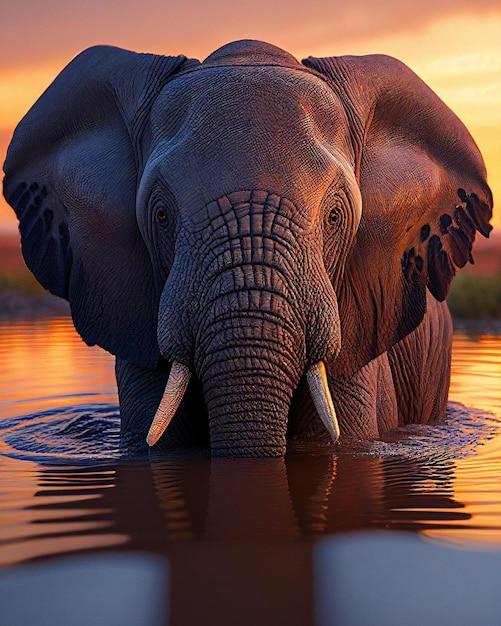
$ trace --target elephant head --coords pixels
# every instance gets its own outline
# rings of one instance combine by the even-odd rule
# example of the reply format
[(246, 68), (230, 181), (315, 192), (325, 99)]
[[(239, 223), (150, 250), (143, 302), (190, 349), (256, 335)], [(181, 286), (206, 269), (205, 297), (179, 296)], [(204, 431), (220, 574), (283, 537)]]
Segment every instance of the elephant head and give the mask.
[(480, 154), (468, 132), (452, 112), (404, 64), (385, 56), (310, 58), (301, 63), (285, 51), (261, 42), (243, 41), (226, 45), (201, 62), (181, 56), (165, 57), (100, 46), (85, 50), (65, 68), (16, 128), (5, 166), (4, 194), (19, 218), (23, 253), (28, 266), (45, 288), (69, 301), (76, 330), (89, 345), (97, 344), (154, 379), (172, 363), (171, 375), (148, 437), (152, 444), (162, 435), (185, 393), (190, 375), (198, 382), (207, 410), (211, 448), (215, 454), (283, 455), (291, 400), (302, 380), (308, 380), (319, 415), (334, 439), (339, 433), (328, 381), (349, 376), (414, 330), (425, 314), (427, 287), (438, 300), (444, 300), (456, 268), (469, 261), (476, 230), (488, 236), (492, 202)]

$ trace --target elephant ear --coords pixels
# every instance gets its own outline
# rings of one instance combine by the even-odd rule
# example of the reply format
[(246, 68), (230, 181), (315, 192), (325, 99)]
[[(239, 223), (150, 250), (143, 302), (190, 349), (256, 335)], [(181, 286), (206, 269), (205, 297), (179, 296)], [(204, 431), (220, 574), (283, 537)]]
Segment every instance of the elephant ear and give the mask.
[(124, 359), (152, 368), (158, 361), (159, 354), (156, 336), (156, 322), (159, 296), (146, 246), (141, 237), (136, 218), (136, 189), (142, 166), (141, 158), (149, 140), (147, 123), (149, 111), (156, 97), (172, 75), (191, 62), (183, 56), (169, 57), (134, 53), (108, 46), (97, 46), (82, 52), (59, 75), (26, 115), (16, 129), (5, 162), (4, 195), (18, 216), (24, 259), (40, 283), (52, 293), (69, 301), (75, 326), (87, 344), (97, 344)]
[(473, 261), (472, 246), (477, 231), (487, 238), (491, 229), (492, 199), (482, 158), (470, 134), (450, 109), (404, 64), (391, 57), (373, 55), (361, 57), (308, 58), (302, 62), (318, 73), (334, 90), (346, 111), (353, 147), (355, 170), (362, 196), (362, 218), (338, 294), (343, 340), (343, 345), (336, 367), (339, 373), (349, 375), (396, 343), (418, 326), (426, 312), (426, 287), (439, 302), (445, 299), (456, 270)]

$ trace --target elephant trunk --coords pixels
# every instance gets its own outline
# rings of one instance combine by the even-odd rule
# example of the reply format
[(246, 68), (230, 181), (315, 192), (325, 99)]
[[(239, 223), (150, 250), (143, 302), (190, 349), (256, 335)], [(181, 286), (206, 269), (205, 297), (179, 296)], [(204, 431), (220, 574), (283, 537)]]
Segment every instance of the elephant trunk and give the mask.
[(258, 317), (247, 316), (251, 312), (240, 310), (236, 317), (224, 318), (210, 325), (200, 339), (199, 357), (197, 361), (197, 373), (201, 381), (208, 410), (211, 448), (214, 455), (235, 456), (279, 456), (285, 453), (288, 412), (293, 394), (305, 369), (306, 359), (304, 336), (299, 328), (287, 330), (289, 323), (283, 315), (282, 320), (269, 320), (263, 313)]
[(150, 442), (154, 442), (174, 412), (187, 385), (188, 367), (201, 383), (208, 412), (210, 441), (212, 454), (230, 456), (279, 456), (285, 453), (288, 415), (293, 395), (302, 377), (306, 374), (317, 410), (334, 440), (339, 432), (322, 361), (336, 356), (340, 343), (337, 300), (323, 263), (319, 234), (313, 231), (307, 233), (307, 225), (294, 223), (291, 217), (295, 212), (286, 202), (274, 197), (263, 202), (260, 191), (249, 198), (238, 193), (233, 202), (212, 208), (210, 228), (203, 221), (198, 229), (184, 232), (178, 237), (176, 258), (162, 296), (159, 320), (159, 344), (164, 358), (176, 362), (156, 417)]
[[(166, 430), (175, 414), (182, 400), (188, 386), (191, 376), (189, 368), (181, 364), (174, 362), (163, 395), (147, 436), (147, 443), (151, 446), (156, 444)], [(324, 362), (320, 361), (309, 367), (306, 376), (314, 404), (321, 420), (334, 443), (339, 437), (340, 433), (339, 424), (330, 392)], [(246, 446), (242, 449), (236, 447), (224, 437), (225, 445), (220, 449), (213, 446), (214, 454), (222, 453), (227, 456), (229, 451), (238, 456), (253, 456), (258, 455), (275, 456), (275, 452), (281, 455), (282, 442), (277, 443), (277, 436), (271, 431), (272, 447), (267, 439), (264, 445), (260, 445), (253, 436), (251, 446)], [(258, 392), (251, 392), (251, 405), (249, 411), (254, 411), (261, 406), (256, 403), (255, 397)], [(216, 412), (229, 401), (223, 399), (229, 394), (220, 394), (218, 400), (223, 400), (222, 404), (216, 401)], [(268, 414), (273, 415), (277, 412), (276, 402), (272, 402), (268, 404), (271, 410)], [(262, 428), (252, 428), (251, 433), (262, 433)], [(278, 432), (278, 438), (282, 439), (282, 433)], [(228, 410), (224, 415), (228, 417)], [(278, 423), (282, 423), (279, 416)], [(214, 436), (213, 441), (217, 442)]]

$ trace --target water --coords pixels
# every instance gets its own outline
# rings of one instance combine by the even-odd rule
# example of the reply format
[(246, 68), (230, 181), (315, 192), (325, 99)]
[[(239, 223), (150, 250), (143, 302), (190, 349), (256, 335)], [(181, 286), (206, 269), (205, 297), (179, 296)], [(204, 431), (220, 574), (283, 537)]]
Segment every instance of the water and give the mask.
[(68, 319), (0, 323), (0, 564), (9, 565), (83, 551), (146, 552), (168, 557), (171, 569), (172, 624), (200, 623), (211, 614), (219, 624), (310, 623), (313, 615), (312, 552), (323, 538), (361, 529), (405, 530), (430, 540), (465, 545), (473, 543), (501, 547), (501, 334), (492, 331), (468, 335), (463, 330), (454, 336), (450, 411), (446, 422), (438, 427), (413, 427), (378, 442), (362, 444), (355, 450), (342, 450), (336, 455), (290, 455), (284, 459), (252, 460), (209, 459), (205, 456), (170, 455), (141, 461), (121, 460), (118, 448), (118, 417), (113, 358), (99, 349), (84, 346)]

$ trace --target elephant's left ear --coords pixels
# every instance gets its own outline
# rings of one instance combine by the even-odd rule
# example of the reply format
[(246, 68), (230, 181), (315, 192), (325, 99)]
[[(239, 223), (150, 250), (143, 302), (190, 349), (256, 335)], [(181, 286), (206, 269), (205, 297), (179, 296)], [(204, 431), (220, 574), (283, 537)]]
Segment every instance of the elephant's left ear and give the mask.
[(426, 309), (426, 286), (439, 302), (445, 299), (456, 270), (473, 261), (472, 246), (477, 231), (487, 238), (491, 229), (492, 199), (482, 158), (471, 136), (455, 114), (404, 64), (388, 56), (372, 55), (363, 57), (308, 58), (302, 62), (321, 75), (336, 93), (346, 112), (350, 127), (356, 175), (359, 182), (362, 198), (362, 218), (354, 246), (347, 263), (344, 280), (338, 290), (341, 321), (348, 320), (343, 326), (343, 348), (338, 360), (340, 371), (348, 374), (386, 350), (415, 329), (422, 320)]
[(142, 168), (142, 160), (150, 141), (149, 111), (167, 81), (192, 62), (183, 56), (169, 57), (136, 53), (108, 46), (97, 46), (80, 53), (59, 75), (21, 121), (14, 134), (5, 163), (4, 195), (15, 211), (19, 220), (23, 255), (28, 266), (41, 284), (53, 293), (69, 301), (76, 329), (89, 345), (97, 344), (124, 359), (146, 367), (154, 367), (159, 359), (156, 331), (159, 293), (145, 241), (141, 237), (136, 214), (136, 191)]

